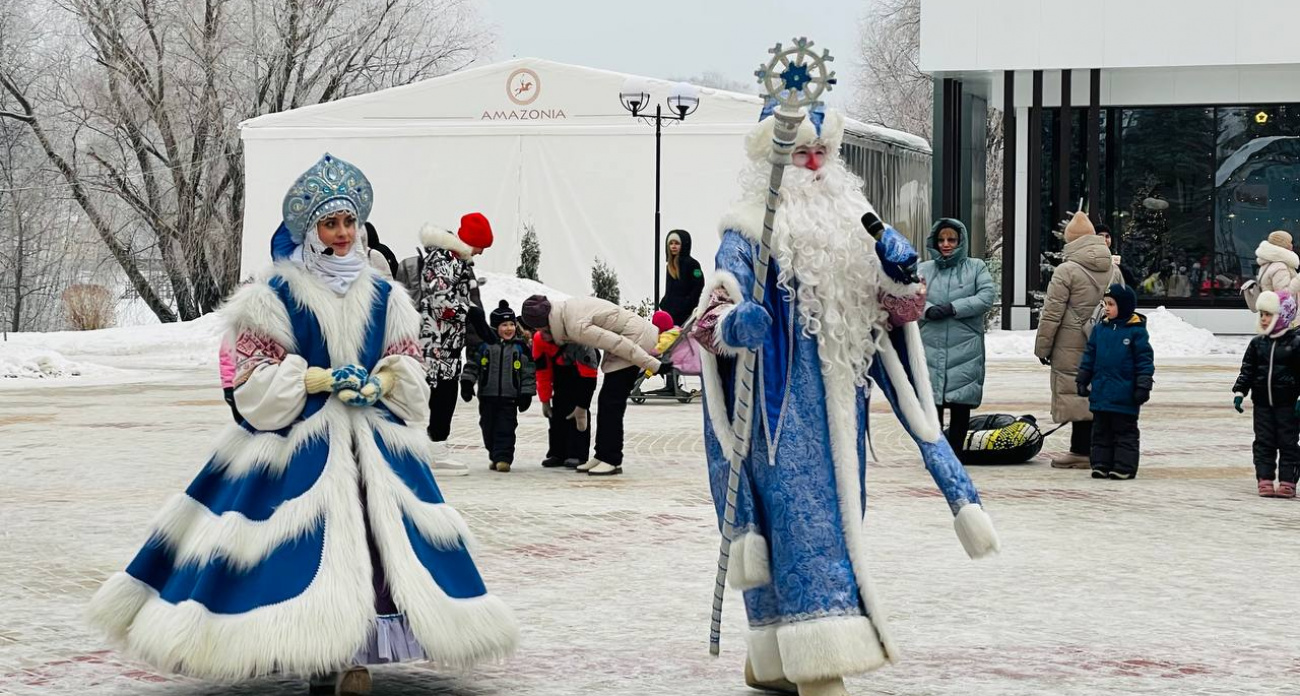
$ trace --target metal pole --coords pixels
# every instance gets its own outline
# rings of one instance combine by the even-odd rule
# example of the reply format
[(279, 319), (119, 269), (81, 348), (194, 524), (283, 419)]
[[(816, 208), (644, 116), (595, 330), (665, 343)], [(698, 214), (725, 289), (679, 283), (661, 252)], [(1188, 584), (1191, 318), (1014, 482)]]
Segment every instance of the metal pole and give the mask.
[(660, 268), (661, 261), (660, 257), (661, 213), (660, 207), (661, 195), (661, 157), (662, 111), (661, 106), (657, 105), (655, 120), (656, 131), (655, 150), (655, 199), (654, 272), (654, 288), (653, 307), (657, 312), (660, 302), (660, 273), (664, 270)]

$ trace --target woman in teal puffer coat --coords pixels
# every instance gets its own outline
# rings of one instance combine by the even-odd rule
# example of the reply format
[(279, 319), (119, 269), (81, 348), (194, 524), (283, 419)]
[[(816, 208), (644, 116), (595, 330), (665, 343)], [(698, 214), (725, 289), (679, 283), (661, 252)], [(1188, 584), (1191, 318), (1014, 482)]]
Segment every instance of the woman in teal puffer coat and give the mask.
[(927, 306), (921, 327), (935, 403), (938, 407), (940, 422), (944, 421), (945, 410), (952, 411), (948, 440), (957, 454), (962, 452), (972, 410), (981, 404), (985, 371), (984, 317), (997, 298), (992, 278), (983, 260), (969, 257), (969, 235), (964, 224), (956, 219), (942, 218), (932, 228), (927, 244), (931, 259), (919, 265), (919, 273), (927, 285)]

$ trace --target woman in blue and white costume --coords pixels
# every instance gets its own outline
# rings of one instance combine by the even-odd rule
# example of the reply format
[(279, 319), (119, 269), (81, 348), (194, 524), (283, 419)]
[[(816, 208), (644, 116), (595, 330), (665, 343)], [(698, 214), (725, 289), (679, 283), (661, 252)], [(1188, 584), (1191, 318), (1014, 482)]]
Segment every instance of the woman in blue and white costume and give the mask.
[(367, 693), (370, 679), (362, 664), (429, 659), (440, 668), (459, 669), (511, 654), (519, 632), (511, 610), (487, 592), (468, 550), (472, 543), (464, 520), (443, 498), (430, 472), (425, 423), (429, 396), (418, 345), (419, 316), (403, 289), (375, 275), (355, 234), (372, 209), (373, 193), (366, 177), (351, 164), (327, 154), (293, 184), (283, 203), (283, 222), (272, 240), (273, 268), (237, 293), (222, 311), (238, 355), (235, 401), (245, 421), (223, 432), (212, 457), (187, 490), (167, 504), (152, 525), (148, 541), (126, 570), (111, 577), (92, 599), (89, 618), (133, 655), (163, 670), (214, 680), (236, 680), (274, 673), (302, 674), (333, 693)]

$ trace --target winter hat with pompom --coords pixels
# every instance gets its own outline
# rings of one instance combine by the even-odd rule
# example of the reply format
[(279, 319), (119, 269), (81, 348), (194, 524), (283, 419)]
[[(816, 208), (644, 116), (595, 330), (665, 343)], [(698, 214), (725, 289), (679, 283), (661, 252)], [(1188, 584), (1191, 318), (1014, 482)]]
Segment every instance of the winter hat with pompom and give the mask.
[(491, 327), (495, 329), (503, 323), (509, 322), (516, 323), (516, 314), (510, 307), (508, 302), (504, 299), (499, 302), (499, 306), (491, 312), (489, 320)]
[(1267, 240), (1270, 244), (1290, 250), (1293, 250), (1293, 240), (1292, 235), (1285, 231), (1279, 230), (1273, 232), (1268, 235)]
[(1297, 313), (1296, 297), (1286, 290), (1274, 291), (1266, 291), (1260, 294), (1256, 302), (1256, 312), (1266, 312), (1273, 315), (1273, 321), (1266, 327), (1257, 327), (1258, 332), (1276, 338), (1289, 330), (1296, 319)]
[(661, 334), (673, 328), (674, 324), (672, 317), (667, 311), (659, 310), (652, 315), (651, 322)]

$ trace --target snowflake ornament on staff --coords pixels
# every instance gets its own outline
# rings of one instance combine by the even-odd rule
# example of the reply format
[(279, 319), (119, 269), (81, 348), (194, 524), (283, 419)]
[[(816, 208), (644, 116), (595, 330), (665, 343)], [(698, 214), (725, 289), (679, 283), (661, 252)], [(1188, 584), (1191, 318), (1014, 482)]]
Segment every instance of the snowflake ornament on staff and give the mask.
[[(764, 300), (771, 253), (771, 239), (784, 171), (791, 162), (791, 156), (806, 109), (810, 112), (820, 103), (820, 98), (838, 82), (833, 71), (828, 68), (833, 58), (825, 49), (818, 55), (813, 50), (813, 42), (802, 37), (794, 40), (794, 45), (786, 48), (779, 43), (769, 50), (772, 59), (756, 71), (755, 75), (766, 90), (763, 95), (774, 108), (773, 115), (776, 120), (773, 139), (773, 150), (769, 160), (772, 166), (759, 251), (754, 260), (754, 283), (752, 295), (760, 306)], [(721, 614), (732, 541), (735, 533), (736, 501), (742, 463), (749, 451), (756, 379), (757, 357), (755, 351), (747, 351), (741, 358), (735, 423), (736, 443), (728, 458), (730, 466), (721, 543), (715, 581), (709, 651), (716, 656), (720, 653)]]

